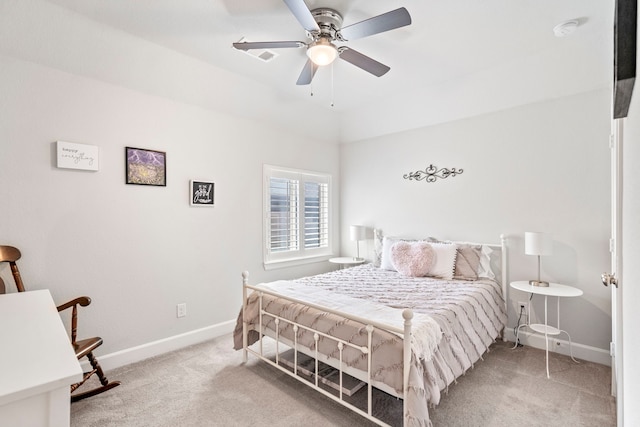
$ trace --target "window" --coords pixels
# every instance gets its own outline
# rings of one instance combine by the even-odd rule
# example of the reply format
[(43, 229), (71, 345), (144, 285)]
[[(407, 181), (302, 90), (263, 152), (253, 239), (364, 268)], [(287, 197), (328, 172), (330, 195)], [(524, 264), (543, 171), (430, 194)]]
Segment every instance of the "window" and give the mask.
[(304, 260), (331, 255), (330, 234), (330, 185), (331, 177), (327, 174), (264, 165), (264, 181), (265, 247), (264, 258), (265, 266), (288, 262), (298, 263)]

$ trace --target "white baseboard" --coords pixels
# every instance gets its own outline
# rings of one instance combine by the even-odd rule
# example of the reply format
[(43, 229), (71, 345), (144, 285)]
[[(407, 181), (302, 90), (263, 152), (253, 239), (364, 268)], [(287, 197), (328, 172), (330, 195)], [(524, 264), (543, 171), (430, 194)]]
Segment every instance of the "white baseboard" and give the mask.
[[(554, 336), (549, 338), (549, 350), (564, 355), (570, 356), (572, 351), (573, 355), (576, 359), (580, 359), (609, 366), (611, 366), (611, 358), (609, 350), (602, 349), (573, 342), (570, 350), (570, 345), (569, 341), (560, 339)], [(521, 330), (519, 336), (521, 344), (545, 350), (546, 345), (544, 336), (536, 333), (524, 332)], [(508, 328), (506, 335), (507, 340), (515, 343), (516, 338), (512, 328)]]
[[(231, 320), (217, 324), (209, 326), (152, 342), (108, 354), (100, 355), (98, 357), (99, 362), (104, 370), (109, 370), (133, 363), (155, 356), (182, 348), (221, 336), (232, 332), (235, 326), (235, 320)], [(84, 371), (88, 371), (89, 363), (85, 359), (81, 364)]]
[[(232, 332), (235, 326), (235, 319), (224, 322), (141, 345), (112, 353), (98, 356), (103, 369), (109, 370), (133, 363), (221, 336)], [(611, 366), (611, 357), (609, 351), (577, 343), (572, 343), (573, 357), (608, 366)], [(545, 350), (545, 341), (543, 335), (521, 332), (520, 337), (521, 344)], [(568, 341), (552, 337), (549, 342), (551, 351), (570, 356), (570, 350)], [(515, 335), (511, 327), (506, 330), (506, 341), (515, 342)], [(83, 361), (81, 365), (84, 371), (88, 370), (89, 362)]]

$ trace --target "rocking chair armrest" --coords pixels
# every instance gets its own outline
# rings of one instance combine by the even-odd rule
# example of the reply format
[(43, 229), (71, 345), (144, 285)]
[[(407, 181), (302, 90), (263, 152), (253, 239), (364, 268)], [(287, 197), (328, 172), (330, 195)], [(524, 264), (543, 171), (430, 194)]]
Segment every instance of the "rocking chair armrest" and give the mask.
[(91, 299), (89, 297), (85, 296), (81, 296), (76, 298), (61, 305), (57, 307), (58, 312), (60, 312), (74, 306), (78, 305), (78, 304), (84, 307), (89, 305), (91, 303)]

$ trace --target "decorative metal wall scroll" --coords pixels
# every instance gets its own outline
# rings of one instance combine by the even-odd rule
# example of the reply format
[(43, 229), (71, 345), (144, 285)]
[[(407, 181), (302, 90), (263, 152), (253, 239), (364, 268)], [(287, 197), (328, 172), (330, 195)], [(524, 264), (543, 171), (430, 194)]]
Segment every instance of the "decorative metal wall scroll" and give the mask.
[(454, 177), (459, 174), (463, 174), (463, 169), (459, 169), (451, 168), (453, 169), (444, 168), (438, 169), (435, 165), (430, 164), (425, 170), (419, 170), (415, 172), (411, 172), (404, 175), (404, 179), (415, 180), (417, 181), (424, 180), (427, 182), (435, 182), (439, 178), (444, 179), (450, 177)]

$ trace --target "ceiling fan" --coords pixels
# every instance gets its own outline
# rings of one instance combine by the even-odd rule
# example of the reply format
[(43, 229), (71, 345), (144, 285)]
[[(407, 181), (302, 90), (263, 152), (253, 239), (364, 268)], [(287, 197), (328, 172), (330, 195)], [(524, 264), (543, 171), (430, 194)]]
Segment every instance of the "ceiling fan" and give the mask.
[(290, 48), (299, 48), (306, 47), (308, 59), (297, 81), (296, 85), (305, 85), (310, 84), (319, 66), (329, 65), (338, 57), (378, 77), (382, 76), (389, 71), (389, 67), (347, 46), (336, 46), (334, 42), (345, 42), (365, 37), (406, 26), (411, 24), (411, 17), (405, 8), (400, 8), (342, 28), (343, 18), (337, 11), (329, 8), (320, 8), (309, 10), (303, 0), (283, 0), (290, 10), (306, 31), (310, 42), (296, 41), (240, 42), (233, 43), (233, 47), (240, 50)]

